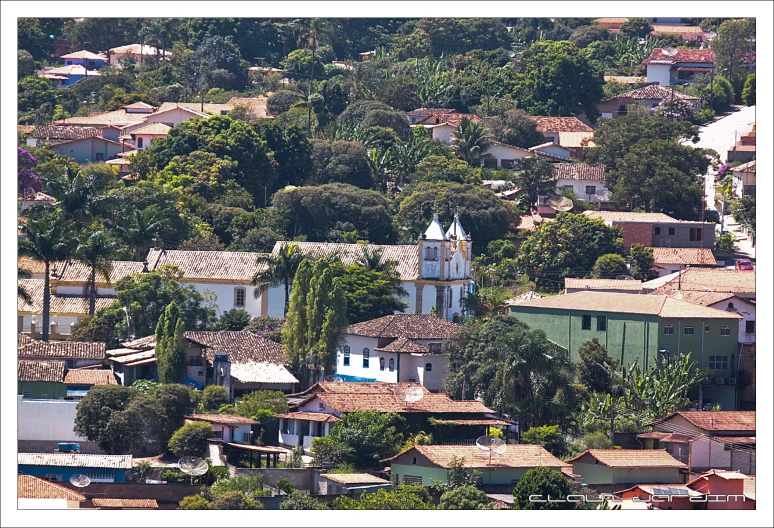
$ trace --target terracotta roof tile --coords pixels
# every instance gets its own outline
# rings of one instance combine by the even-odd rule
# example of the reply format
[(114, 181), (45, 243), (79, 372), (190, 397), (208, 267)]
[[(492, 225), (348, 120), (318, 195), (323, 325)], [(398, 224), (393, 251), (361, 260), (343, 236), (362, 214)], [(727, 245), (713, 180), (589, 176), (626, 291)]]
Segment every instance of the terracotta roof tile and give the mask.
[(284, 365), (265, 362), (251, 361), (250, 362), (236, 363), (232, 364), (230, 372), (233, 380), (245, 383), (282, 384), (294, 384), (299, 383), (299, 380), (289, 372)]
[(107, 112), (95, 112), (88, 116), (82, 117), (78, 116), (74, 117), (70, 117), (54, 122), (53, 125), (71, 125), (92, 126), (96, 127), (110, 125), (126, 125), (143, 122), (148, 114), (136, 113), (130, 113), (123, 109), (118, 110)]
[(726, 292), (707, 292), (697, 291), (675, 290), (668, 290), (663, 293), (672, 298), (686, 302), (703, 306), (709, 306), (730, 299), (738, 299), (743, 302), (745, 301), (734, 294)]
[(707, 248), (679, 248), (653, 247), (654, 260), (655, 264), (684, 265), (717, 266), (716, 260), (711, 249)]
[(104, 455), (72, 453), (17, 453), (17, 465), (24, 465), (66, 467), (102, 468), (109, 469), (131, 469), (133, 459), (132, 455)]
[(659, 85), (653, 84), (629, 92), (623, 93), (605, 100), (607, 101), (619, 98), (630, 98), (636, 100), (668, 100), (672, 98), (682, 100), (694, 100), (698, 102), (699, 98), (689, 95), (672, 88)]
[(152, 123), (152, 124), (133, 130), (130, 134), (131, 136), (142, 135), (161, 135), (166, 136), (172, 128), (162, 123)]
[(413, 125), (428, 125), (432, 126), (445, 124), (455, 128), (458, 127), (463, 119), (467, 118), (474, 122), (485, 123), (485, 120), (476, 115), (471, 113), (449, 112), (441, 112), (429, 111), (427, 117), (413, 123)]
[(87, 500), (85, 496), (59, 484), (29, 475), (18, 475), (18, 486), (17, 495), (19, 499), (61, 499), (77, 501), (82, 501)]
[[(718, 292), (755, 293), (756, 289), (755, 270), (738, 270), (703, 268), (688, 268), (682, 272), (679, 284), (680, 290), (693, 291), (711, 291)], [(655, 292), (664, 293), (668, 290), (678, 290), (678, 276), (675, 272), (674, 277), (663, 283)], [(643, 285), (648, 288), (648, 282)]]
[(284, 354), (282, 345), (247, 331), (186, 331), (184, 336), (208, 347), (206, 352), (208, 361), (212, 361), (216, 353), (229, 354), (229, 361), (233, 364), (256, 362), (269, 363), (279, 365), (284, 364)]
[(454, 113), (457, 111), (455, 109), (447, 108), (426, 108), (422, 107), (406, 113), (410, 116), (419, 115), (425, 115), (436, 114), (438, 115)]
[[(58, 282), (79, 282), (84, 283), (89, 280), (90, 272), (90, 267), (78, 261), (71, 260), (71, 261), (58, 262), (52, 265), (52, 273), (56, 273)], [(141, 273), (143, 270), (143, 263), (134, 261), (112, 261), (112, 268), (109, 277), (109, 283), (114, 284), (122, 278), (135, 273)], [(104, 277), (98, 274), (97, 279), (97, 284), (106, 284)]]
[(239, 105), (247, 107), (254, 118), (262, 118), (271, 117), (268, 112), (267, 105), (268, 98), (265, 96), (257, 96), (255, 97), (250, 97), (246, 98), (240, 97), (233, 97), (226, 103), (232, 107)]
[(275, 418), (297, 419), (317, 422), (330, 423), (334, 423), (341, 420), (332, 414), (325, 413), (307, 412), (301, 411), (299, 412), (292, 412), (275, 415)]
[(567, 461), (569, 463), (580, 460), (589, 455), (604, 465), (615, 468), (646, 467), (672, 467), (677, 468), (686, 467), (686, 464), (679, 461), (664, 450), (600, 449), (590, 449)]
[(18, 348), (18, 356), (25, 359), (34, 358), (45, 358), (56, 359), (60, 358), (77, 359), (104, 359), (106, 356), (106, 347), (105, 343), (93, 342), (79, 342), (73, 341), (45, 342), (31, 339), (29, 343), (24, 344)]
[(97, 54), (86, 50), (81, 50), (79, 51), (70, 53), (65, 55), (62, 55), (58, 58), (65, 59), (77, 59), (100, 60), (107, 61), (107, 57), (101, 54)]
[[(59, 295), (52, 292), (50, 302), (50, 312), (52, 315), (59, 314), (88, 315), (89, 309), (89, 299), (81, 295)], [(24, 288), (31, 297), (32, 302), (28, 303), (20, 297), (17, 298), (17, 309), (19, 313), (43, 314), (43, 301), (44, 279), (20, 279), (17, 284)], [(96, 297), (96, 310), (106, 307), (112, 304), (117, 299), (114, 297)]]
[(537, 122), (537, 129), (541, 132), (593, 132), (593, 129), (575, 117), (562, 117), (536, 116), (532, 118)]
[(553, 178), (556, 179), (582, 180), (605, 181), (605, 165), (593, 165), (570, 163), (557, 163), (552, 165)]
[(387, 345), (383, 347), (376, 348), (377, 351), (400, 353), (418, 353), (422, 354), (431, 352), (428, 347), (410, 339), (402, 338), (398, 338)]
[(123, 108), (134, 109), (141, 109), (146, 110), (157, 109), (154, 106), (149, 104), (142, 101), (137, 101), (137, 102), (127, 105), (123, 106)]
[(718, 443), (746, 444), (751, 445), (756, 445), (756, 436), (712, 436), (710, 439)]
[(278, 241), (272, 251), (275, 256), (283, 246), (291, 243), (296, 244), (301, 254), (311, 258), (320, 259), (332, 257), (337, 255), (342, 264), (349, 265), (359, 262), (365, 250), (382, 249), (381, 263), (394, 260), (397, 264), (397, 270), (402, 281), (412, 281), (417, 279), (419, 274), (419, 258), (418, 245), (398, 245), (354, 244)]
[(191, 415), (186, 415), (185, 418), (190, 420), (207, 422), (211, 423), (231, 425), (234, 424), (258, 424), (259, 422), (248, 418), (236, 415), (220, 414), (193, 414)]
[(552, 218), (543, 218), (537, 214), (527, 214), (523, 215), (520, 215), (520, 222), (518, 225), (517, 229), (525, 229), (523, 230), (533, 231), (537, 229), (537, 225), (543, 222), (550, 222), (555, 220)]
[(178, 267), (187, 279), (216, 280), (233, 280), (247, 282), (251, 281), (255, 274), (266, 269), (266, 263), (259, 265), (255, 262), (259, 256), (265, 256), (265, 253), (247, 252), (205, 251), (188, 251), (151, 249), (148, 254), (149, 269), (154, 270), (165, 264), (171, 264)]
[(390, 481), (365, 473), (353, 473), (349, 474), (322, 474), (319, 476), (343, 485), (355, 485), (378, 484), (390, 484)]
[(47, 361), (19, 360), (17, 364), (17, 380), (20, 382), (54, 382), (61, 383), (65, 375), (65, 367), (66, 363), (63, 361)]
[(175, 108), (184, 108), (198, 112), (203, 112), (206, 114), (220, 115), (221, 111), (230, 111), (233, 106), (229, 104), (217, 103), (204, 103), (204, 109), (202, 110), (202, 104), (193, 102), (189, 103), (185, 102), (163, 102), (156, 112), (157, 113), (165, 112)]
[(732, 172), (747, 172), (756, 173), (756, 159), (751, 161), (743, 164), (732, 168)]
[(593, 136), (594, 138), (593, 132), (573, 131), (559, 131), (558, 144), (563, 147), (570, 148), (579, 148), (594, 147)]
[(634, 222), (651, 223), (655, 222), (662, 223), (677, 223), (679, 221), (663, 213), (646, 213), (636, 212), (614, 211), (584, 211), (584, 214), (590, 218), (599, 218), (607, 222)]
[(417, 339), (443, 339), (453, 336), (462, 326), (433, 315), (425, 314), (394, 314), (372, 320), (350, 325), (347, 331), (349, 335), (358, 335), (371, 337)]
[(107, 369), (71, 369), (73, 370), (68, 370), (64, 378), (64, 384), (105, 385), (118, 384), (118, 383), (112, 371)]
[(67, 140), (79, 139), (89, 137), (101, 135), (100, 129), (95, 127), (72, 126), (58, 125), (48, 125), (44, 126), (35, 126), (33, 137), (40, 139)]
[(424, 445), (412, 447), (393, 457), (380, 461), (384, 462), (391, 462), (414, 450), (424, 456), (438, 467), (449, 468), (452, 461), (455, 457), (459, 459), (464, 458), (464, 468), (480, 468), (503, 467), (523, 468), (546, 467), (560, 469), (569, 465), (557, 458), (541, 446), (525, 444), (507, 444), (505, 453), (491, 456), (491, 463), (489, 455), (474, 445)]
[(39, 261), (31, 259), (32, 258), (22, 256), (18, 256), (17, 261), (17, 267), (26, 270), (33, 274), (43, 274), (45, 271), (45, 264)]
[(158, 50), (153, 46), (138, 44), (130, 44), (109, 49), (109, 54), (133, 54), (138, 55), (141, 53), (144, 55), (157, 55), (157, 53), (167, 55), (171, 53), (163, 50)]
[(642, 281), (636, 280), (597, 279), (569, 278), (565, 278), (564, 284), (564, 288), (575, 289), (604, 290), (642, 291)]
[(95, 507), (100, 508), (134, 509), (159, 509), (158, 502), (154, 499), (117, 499), (93, 498), (92, 503)]
[(718, 411), (714, 412), (706, 411), (681, 411), (673, 414), (661, 421), (667, 421), (675, 416), (680, 416), (697, 427), (707, 431), (750, 431), (754, 433), (756, 429), (755, 411)]
[(677, 54), (672, 56), (664, 54), (661, 48), (655, 48), (643, 64), (666, 64), (691, 63), (714, 64), (715, 58), (715, 52), (710, 49), (701, 50), (697, 49), (677, 49)]
[(664, 442), (686, 443), (690, 443), (701, 438), (701, 434), (685, 434), (655, 431), (653, 432), (648, 432), (636, 435), (637, 439), (655, 439)]

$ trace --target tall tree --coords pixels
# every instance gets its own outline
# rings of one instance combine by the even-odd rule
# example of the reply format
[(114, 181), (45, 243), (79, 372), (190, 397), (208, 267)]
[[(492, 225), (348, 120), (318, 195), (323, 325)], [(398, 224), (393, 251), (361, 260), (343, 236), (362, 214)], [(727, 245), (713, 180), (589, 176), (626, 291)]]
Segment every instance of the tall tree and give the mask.
[(129, 453), (133, 447), (137, 446), (143, 438), (143, 431), (140, 425), (141, 417), (134, 411), (130, 409), (131, 403), (142, 395), (137, 389), (118, 385), (103, 385), (93, 387), (89, 390), (85, 397), (78, 402), (74, 427), (74, 433), (98, 444), (100, 448), (109, 454), (122, 454)]
[(66, 259), (70, 254), (72, 249), (71, 242), (68, 233), (67, 223), (60, 209), (58, 208), (28, 216), (24, 230), (26, 235), (19, 243), (19, 254), (44, 263), (43, 318), (42, 322), (43, 326), (42, 333), (43, 341), (48, 341), (50, 329), (50, 315), (51, 295), (50, 286), (51, 264), (58, 261)]
[(653, 28), (646, 18), (630, 18), (620, 27), (620, 32), (623, 37), (629, 39), (634, 38), (643, 39), (649, 35), (653, 30)]
[(537, 130), (537, 122), (523, 110), (512, 109), (507, 111), (501, 116), (497, 116), (487, 119), (489, 129), (492, 136), (497, 140), (506, 144), (523, 148), (529, 148), (546, 142), (544, 135)]
[(291, 370), (302, 383), (303, 385), (307, 385), (309, 378), (309, 363), (310, 357), (308, 349), (308, 322), (306, 304), (309, 291), (309, 286), (312, 276), (312, 263), (307, 259), (303, 259), (298, 266), (293, 282), (292, 292), (290, 297), (284, 325), (281, 332), (286, 361)]
[(105, 225), (115, 237), (131, 251), (132, 260), (139, 261), (153, 244), (154, 235), (160, 231), (164, 221), (159, 213), (158, 208), (154, 206), (150, 206), (143, 209), (132, 207), (125, 210), (118, 220), (106, 220)]
[(180, 383), (185, 377), (188, 343), (184, 335), (185, 327), (179, 308), (176, 303), (172, 302), (167, 307), (158, 322), (155, 335), (156, 344), (155, 346), (158, 369), (158, 375), (160, 383)]
[(304, 257), (301, 253), (296, 243), (282, 244), (276, 256), (272, 255), (261, 255), (257, 257), (256, 264), (260, 267), (265, 264), (265, 271), (256, 273), (250, 283), (255, 286), (254, 295), (256, 299), (270, 288), (283, 285), (285, 298), (283, 314), (287, 315), (290, 298), (290, 288), (300, 264)]
[(29, 191), (38, 192), (42, 190), (42, 184), (39, 177), (31, 170), (37, 165), (37, 161), (36, 157), (26, 150), (18, 146), (17, 169), (17, 184), (19, 196), (20, 194), (25, 200)]
[(452, 140), (452, 145), (455, 151), (460, 158), (472, 165), (474, 161), (482, 155), (488, 150), (490, 143), (485, 124), (475, 121), (468, 117), (464, 117), (454, 132)]
[(104, 230), (88, 228), (81, 232), (78, 238), (78, 242), (73, 255), (75, 259), (89, 268), (89, 276), (83, 290), (84, 295), (89, 298), (89, 315), (95, 315), (96, 299), (98, 293), (96, 284), (98, 276), (102, 277), (109, 285), (113, 266), (113, 261), (116, 251), (116, 244), (107, 234)]
[(611, 357), (605, 347), (600, 342), (597, 336), (583, 343), (579, 349), (579, 354), (580, 360), (578, 364), (578, 373), (579, 381), (587, 387), (589, 391), (605, 393), (610, 393), (613, 388), (613, 382), (611, 373), (617, 370), (618, 366), (618, 362)]
[(553, 194), (555, 187), (553, 172), (553, 164), (543, 159), (536, 157), (530, 157), (515, 160), (516, 182), (517, 186), (525, 192), (530, 208), (536, 209), (539, 196), (544, 196)]
[(712, 49), (715, 51), (718, 71), (730, 81), (733, 87), (736, 101), (741, 101), (741, 97), (745, 80), (752, 69), (755, 50), (756, 26), (755, 17), (741, 20), (725, 20), (717, 30), (717, 36), (712, 43)]

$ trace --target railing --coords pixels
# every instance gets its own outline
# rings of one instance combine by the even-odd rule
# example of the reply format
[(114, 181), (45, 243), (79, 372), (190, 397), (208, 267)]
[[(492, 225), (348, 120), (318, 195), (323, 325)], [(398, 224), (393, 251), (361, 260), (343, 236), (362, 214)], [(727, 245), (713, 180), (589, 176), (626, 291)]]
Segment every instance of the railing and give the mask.
[(440, 445), (476, 445), (476, 439), (458, 439), (456, 440), (443, 440), (438, 442), (434, 442), (435, 444)]

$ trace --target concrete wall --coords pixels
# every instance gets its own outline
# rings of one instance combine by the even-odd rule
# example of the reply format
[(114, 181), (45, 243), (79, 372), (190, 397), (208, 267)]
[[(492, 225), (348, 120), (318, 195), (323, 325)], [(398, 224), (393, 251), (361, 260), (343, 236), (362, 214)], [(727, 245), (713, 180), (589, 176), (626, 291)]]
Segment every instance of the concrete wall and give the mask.
[(17, 400), (18, 417), (17, 426), (17, 440), (39, 440), (61, 442), (81, 442), (87, 439), (77, 436), (73, 431), (76, 414), (77, 401), (60, 400), (26, 400), (18, 395)]
[(651, 64), (646, 65), (647, 71), (647, 83), (656, 83), (665, 86), (670, 86), (670, 71), (671, 65)]
[(240, 468), (236, 468), (236, 475), (248, 475), (252, 476), (259, 475), (263, 476), (263, 483), (267, 486), (276, 487), (277, 480), (281, 477), (288, 479), (299, 490), (309, 491), (313, 494), (318, 493), (318, 476), (323, 470), (319, 468), (301, 468), (297, 469), (283, 468), (258, 468), (254, 469)]
[[(556, 182), (556, 187), (559, 191), (564, 187), (571, 187), (573, 191), (580, 199), (592, 202), (593, 203), (599, 203), (602, 197), (608, 193), (608, 190), (605, 186), (604, 181), (588, 180), (578, 180), (558, 179)], [(586, 191), (588, 186), (594, 186), (596, 191), (592, 194), (588, 194)]]
[(746, 301), (738, 299), (727, 300), (709, 306), (717, 309), (724, 310), (728, 309), (730, 301), (737, 310), (738, 314), (744, 318), (738, 321), (738, 343), (751, 344), (756, 342), (756, 332), (747, 333), (747, 321), (756, 322), (756, 305)]
[[(250, 285), (249, 280), (242, 283), (223, 284), (194, 281), (187, 282), (195, 287), (198, 292), (205, 293), (210, 292), (216, 295), (215, 306), (217, 315), (220, 316), (226, 311), (236, 308), (240, 308), (244, 309), (253, 317), (259, 317), (262, 315), (261, 310), (261, 298), (255, 299), (253, 292), (255, 287)], [(235, 292), (237, 288), (245, 288), (245, 305), (240, 307), (235, 305)], [(281, 316), (283, 307), (280, 303), (280, 314)]]
[[(77, 141), (64, 143), (52, 146), (51, 148), (57, 155), (65, 155), (70, 157), (80, 164), (92, 162), (106, 161), (117, 156), (123, 150), (121, 145), (110, 142), (100, 138), (92, 137)], [(102, 160), (98, 160), (97, 153), (102, 154)]]
[[(582, 482), (592, 487), (598, 484), (606, 485), (615, 484), (660, 483), (681, 483), (679, 468), (650, 468), (646, 467), (634, 468), (612, 468), (600, 463), (586, 462), (573, 462), (573, 473), (582, 475)], [(595, 460), (591, 457), (587, 456), (580, 460)]]
[(178, 483), (170, 483), (163, 485), (158, 485), (138, 483), (92, 483), (86, 488), (77, 488), (68, 482), (62, 482), (61, 484), (80, 493), (86, 495), (87, 499), (100, 498), (137, 499), (154, 499), (161, 503), (178, 503), (186, 496), (198, 494), (201, 490), (201, 486)]

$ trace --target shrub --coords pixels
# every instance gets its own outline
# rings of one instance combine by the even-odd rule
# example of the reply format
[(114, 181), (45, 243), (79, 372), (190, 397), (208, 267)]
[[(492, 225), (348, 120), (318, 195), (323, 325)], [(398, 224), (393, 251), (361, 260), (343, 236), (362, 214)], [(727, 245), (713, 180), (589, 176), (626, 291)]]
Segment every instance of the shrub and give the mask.
[(221, 405), (229, 403), (228, 390), (224, 387), (216, 385), (208, 385), (203, 392), (202, 402), (203, 406), (206, 411), (214, 411), (220, 408)]
[(200, 495), (193, 495), (184, 497), (179, 504), (179, 510), (210, 510), (210, 504), (205, 498)]
[(212, 427), (209, 423), (199, 422), (192, 422), (184, 425), (173, 434), (168, 446), (170, 451), (179, 457), (188, 456), (201, 456), (207, 450), (208, 444), (208, 440), (214, 436), (214, 431)]

